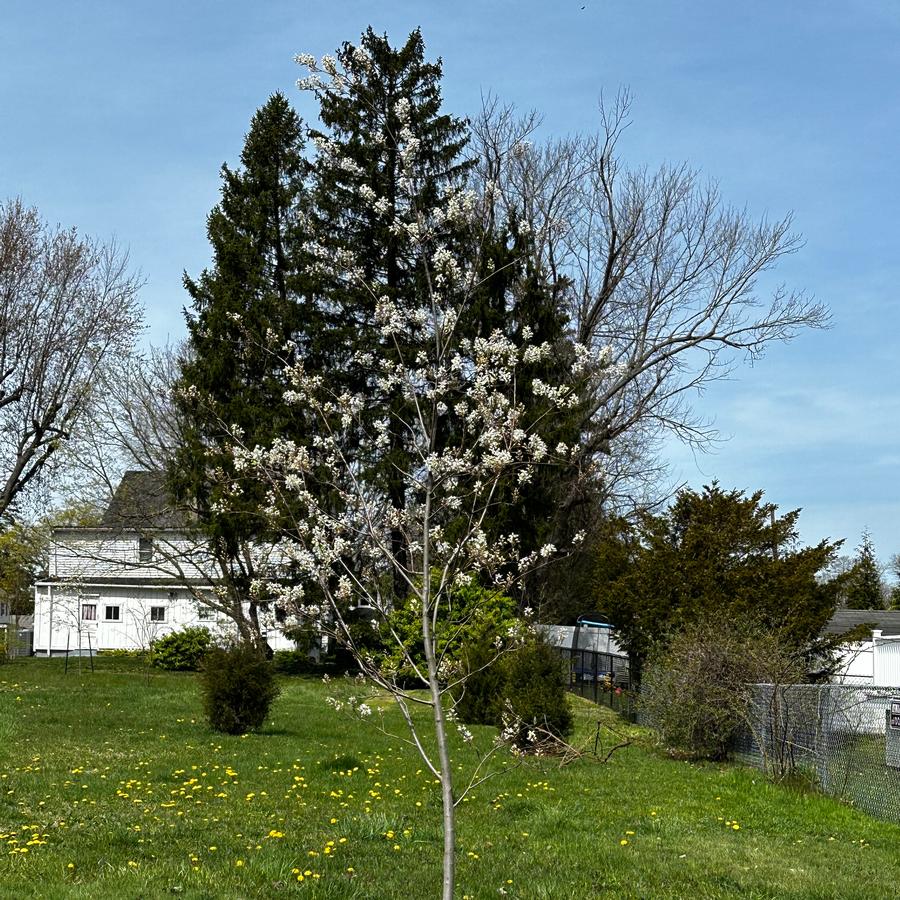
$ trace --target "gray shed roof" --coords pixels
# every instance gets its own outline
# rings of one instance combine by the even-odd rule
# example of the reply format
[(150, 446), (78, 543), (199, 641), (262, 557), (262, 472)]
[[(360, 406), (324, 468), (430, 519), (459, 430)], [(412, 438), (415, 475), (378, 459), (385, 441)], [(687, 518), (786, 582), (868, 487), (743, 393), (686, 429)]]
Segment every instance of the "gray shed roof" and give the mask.
[(190, 527), (194, 517), (188, 511), (177, 506), (168, 491), (164, 472), (132, 470), (125, 472), (102, 518), (101, 527), (124, 528), (138, 530), (160, 530), (173, 529), (178, 530)]
[(886, 634), (900, 634), (900, 610), (860, 609), (842, 609), (836, 611), (824, 628), (823, 633), (827, 635), (839, 635), (859, 625), (869, 625), (873, 628), (882, 630)]

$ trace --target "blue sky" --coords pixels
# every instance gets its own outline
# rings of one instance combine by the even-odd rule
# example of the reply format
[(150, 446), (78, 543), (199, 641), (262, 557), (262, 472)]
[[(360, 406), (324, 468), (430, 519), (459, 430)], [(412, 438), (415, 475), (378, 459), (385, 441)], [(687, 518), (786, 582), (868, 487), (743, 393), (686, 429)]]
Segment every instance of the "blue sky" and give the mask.
[(2, 133), (0, 144), (0, 196), (20, 195), (50, 219), (123, 244), (144, 275), (149, 339), (160, 342), (183, 335), (181, 272), (198, 273), (209, 260), (204, 218), (217, 199), (219, 165), (236, 162), (251, 115), (273, 90), (282, 89), (308, 119), (314, 110), (295, 89), (297, 52), (327, 53), (371, 24), (398, 42), (420, 24), (430, 53), (444, 58), (446, 106), (458, 115), (476, 111), (485, 92), (543, 113), (545, 133), (567, 133), (596, 127), (598, 97), (627, 85), (634, 95), (633, 123), (621, 148), (635, 166), (685, 160), (719, 182), (724, 198), (758, 216), (792, 213), (806, 246), (781, 265), (771, 281), (806, 290), (831, 306), (832, 330), (804, 335), (698, 397), (697, 406), (728, 438), (712, 453), (696, 459), (677, 445), (669, 448), (675, 476), (697, 487), (717, 477), (724, 487), (761, 488), (783, 508), (802, 507), (802, 539), (845, 538), (850, 553), (868, 526), (882, 560), (900, 550), (900, 392), (896, 386), (900, 269), (896, 212), (900, 191), (897, 143), (900, 132), (900, 3), (874, 0), (763, 2), (739, 5), (703, 0), (504, 2), (260, 2), (256, 8), (230, 0), (10, 3), (0, 33)]

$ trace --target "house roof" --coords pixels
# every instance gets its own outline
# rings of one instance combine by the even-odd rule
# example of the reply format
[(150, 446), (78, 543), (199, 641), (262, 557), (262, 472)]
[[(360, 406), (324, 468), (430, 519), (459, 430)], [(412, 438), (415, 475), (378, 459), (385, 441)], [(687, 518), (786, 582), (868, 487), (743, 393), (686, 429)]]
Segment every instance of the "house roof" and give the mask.
[(827, 635), (839, 635), (861, 625), (868, 625), (875, 629), (879, 629), (888, 634), (900, 634), (900, 610), (862, 609), (842, 609), (836, 611), (824, 628), (823, 633)]
[(125, 472), (101, 520), (101, 526), (106, 528), (144, 530), (185, 529), (191, 525), (193, 517), (188, 511), (176, 505), (167, 489), (165, 473), (161, 471), (150, 471), (130, 470)]

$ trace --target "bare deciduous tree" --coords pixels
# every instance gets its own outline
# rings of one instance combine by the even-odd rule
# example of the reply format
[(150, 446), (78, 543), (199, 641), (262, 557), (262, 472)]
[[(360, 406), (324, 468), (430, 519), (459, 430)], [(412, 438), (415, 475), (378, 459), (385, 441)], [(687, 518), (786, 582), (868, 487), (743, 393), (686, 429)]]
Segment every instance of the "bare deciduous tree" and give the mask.
[(139, 280), (128, 270), (128, 257), (113, 244), (104, 244), (79, 236), (75, 230), (50, 226), (18, 199), (0, 204), (0, 516), (7, 512), (29, 487), (33, 487), (67, 440), (72, 436), (92, 399), (94, 382), (111, 362), (131, 346), (142, 317), (137, 298)]
[[(497, 218), (521, 221), (535, 238), (536, 253), (559, 291), (559, 304), (567, 313), (573, 339), (591, 348), (609, 348), (612, 377), (595, 386), (584, 418), (582, 455), (586, 460), (603, 461), (625, 441), (629, 446), (631, 471), (641, 479), (653, 470), (659, 436), (668, 432), (701, 450), (717, 437), (715, 431), (695, 412), (691, 400), (712, 381), (727, 376), (743, 359), (756, 360), (772, 342), (789, 340), (805, 327), (820, 327), (828, 323), (826, 309), (803, 294), (777, 287), (769, 298), (762, 298), (758, 280), (802, 243), (791, 230), (791, 218), (755, 221), (744, 211), (724, 205), (715, 185), (702, 181), (698, 173), (684, 166), (664, 166), (655, 171), (629, 169), (617, 154), (617, 143), (628, 123), (629, 96), (621, 93), (610, 107), (601, 106), (600, 134), (532, 144), (529, 139), (539, 123), (535, 115), (519, 118), (512, 109), (490, 101), (474, 125), (481, 183), (494, 198)], [(615, 472), (616, 491), (621, 494), (624, 472)]]
[(66, 464), (67, 475), (72, 483), (70, 493), (103, 509), (108, 504), (124, 474), (128, 470), (165, 472), (180, 441), (181, 425), (178, 412), (172, 400), (172, 391), (178, 376), (179, 363), (185, 350), (180, 344), (123, 353), (97, 374), (91, 404), (85, 414), (85, 425), (69, 443)]

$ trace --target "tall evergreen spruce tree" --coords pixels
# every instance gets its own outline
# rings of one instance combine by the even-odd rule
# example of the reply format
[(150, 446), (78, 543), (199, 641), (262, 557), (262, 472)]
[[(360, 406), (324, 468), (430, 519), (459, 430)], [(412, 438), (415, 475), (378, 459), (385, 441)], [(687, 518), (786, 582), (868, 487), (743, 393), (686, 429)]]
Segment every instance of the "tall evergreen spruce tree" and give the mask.
[[(413, 203), (421, 211), (438, 209), (446, 201), (446, 189), (463, 182), (472, 164), (462, 156), (467, 141), (465, 121), (441, 112), (441, 61), (427, 62), (421, 32), (413, 31), (403, 46), (397, 49), (370, 27), (362, 36), (358, 47), (346, 42), (337, 53), (339, 64), (347, 75), (345, 92), (322, 90), (313, 78), (311, 85), (318, 95), (323, 130), (312, 134), (320, 149), (315, 166), (314, 212), (312, 216), (319, 245), (331, 258), (352, 258), (361, 278), (349, 279), (342, 275), (319, 284), (321, 308), (328, 319), (323, 355), (335, 378), (342, 379), (350, 390), (358, 389), (368, 377), (365, 365), (358, 365), (357, 352), (373, 351), (390, 357), (393, 351), (380, 335), (375, 320), (376, 296), (370, 287), (377, 284), (380, 295), (413, 309), (417, 297), (427, 296), (423, 281), (427, 273), (401, 249), (407, 244), (391, 228), (401, 204)], [(406, 507), (401, 471), (409, 467), (405, 433), (392, 426), (388, 452), (363, 462), (378, 467), (389, 503), (397, 511)], [(400, 189), (404, 173), (401, 135), (406, 129), (418, 142), (420, 180), (412, 193)], [(435, 239), (458, 257), (463, 247), (472, 247), (471, 234), (451, 225)], [(406, 555), (402, 532), (398, 527), (392, 535), (392, 549), (400, 560)], [(401, 599), (408, 588), (400, 575), (395, 576), (394, 593)], [(372, 208), (371, 196), (384, 200), (381, 209)]]
[[(442, 207), (448, 188), (465, 184), (475, 163), (465, 155), (468, 139), (466, 122), (441, 112), (441, 61), (427, 62), (421, 33), (416, 29), (399, 50), (369, 28), (356, 46), (346, 42), (337, 53), (340, 69), (348, 74), (342, 93), (325, 89), (316, 77), (306, 82), (319, 98), (322, 130), (311, 135), (318, 145), (312, 218), (317, 241), (329, 257), (352, 259), (361, 277), (350, 279), (342, 275), (319, 283), (321, 310), (328, 322), (321, 356), (334, 379), (344, 379), (351, 392), (366, 382), (366, 369), (356, 364), (355, 351), (373, 351), (391, 357), (375, 322), (376, 295), (370, 286), (377, 285), (379, 294), (408, 308), (425, 293), (422, 269), (404, 256), (405, 241), (393, 231), (394, 218), (410, 191), (401, 189), (404, 168), (400, 148), (403, 131), (417, 139), (424, 177), (416, 184), (413, 203), (424, 211)], [(556, 383), (571, 369), (572, 353), (559, 295), (566, 285), (543, 272), (530, 237), (520, 223), (488, 220), (478, 228), (453, 226), (434, 239), (461, 260), (469, 260), (480, 273), (478, 288), (456, 326), (465, 337), (487, 337), (496, 329), (519, 342), (549, 343), (557, 349), (555, 359), (534, 364), (522, 383), (536, 377)], [(573, 479), (548, 466), (531, 481), (497, 498), (489, 528), (497, 535), (511, 530), (523, 535), (523, 553), (549, 542), (566, 543), (580, 526), (578, 515), (550, 516), (548, 510), (573, 504)], [(409, 466), (404, 432), (391, 429), (389, 450), (371, 462), (379, 467), (390, 504), (399, 511), (406, 506), (401, 472)], [(542, 429), (556, 443), (576, 444), (580, 438), (578, 410)], [(532, 604), (546, 589), (546, 572), (526, 585), (521, 601)], [(392, 540), (394, 554), (404, 555), (402, 534), (398, 528)], [(398, 574), (393, 588), (400, 599), (406, 594), (406, 584)], [(384, 198), (382, 209), (372, 208), (371, 197)], [(397, 112), (407, 102), (403, 119)]]
[[(195, 279), (185, 275), (184, 282), (193, 304), (186, 314), (191, 347), (175, 395), (186, 425), (182, 443), (169, 476), (176, 497), (193, 507), (213, 549), (228, 596), (224, 602), (246, 639), (261, 641), (256, 600), (249, 597), (254, 568), (248, 542), (265, 534), (265, 486), (235, 471), (231, 446), (235, 432), (247, 446), (269, 446), (276, 437), (291, 437), (302, 424), (282, 399), (285, 381), (282, 369), (283, 348), (288, 341), (309, 345), (314, 338), (316, 318), (304, 266), (306, 183), (310, 164), (305, 160), (302, 123), (283, 95), (276, 92), (254, 116), (241, 154), (241, 168), (222, 167), (221, 200), (208, 217), (208, 233), (214, 264)], [(228, 514), (218, 513), (224, 492), (228, 492)], [(244, 601), (249, 601), (249, 620), (241, 613)]]
[(885, 601), (882, 579), (870, 533), (865, 529), (850, 573), (847, 594), (847, 603), (850, 608), (863, 609), (884, 609)]

